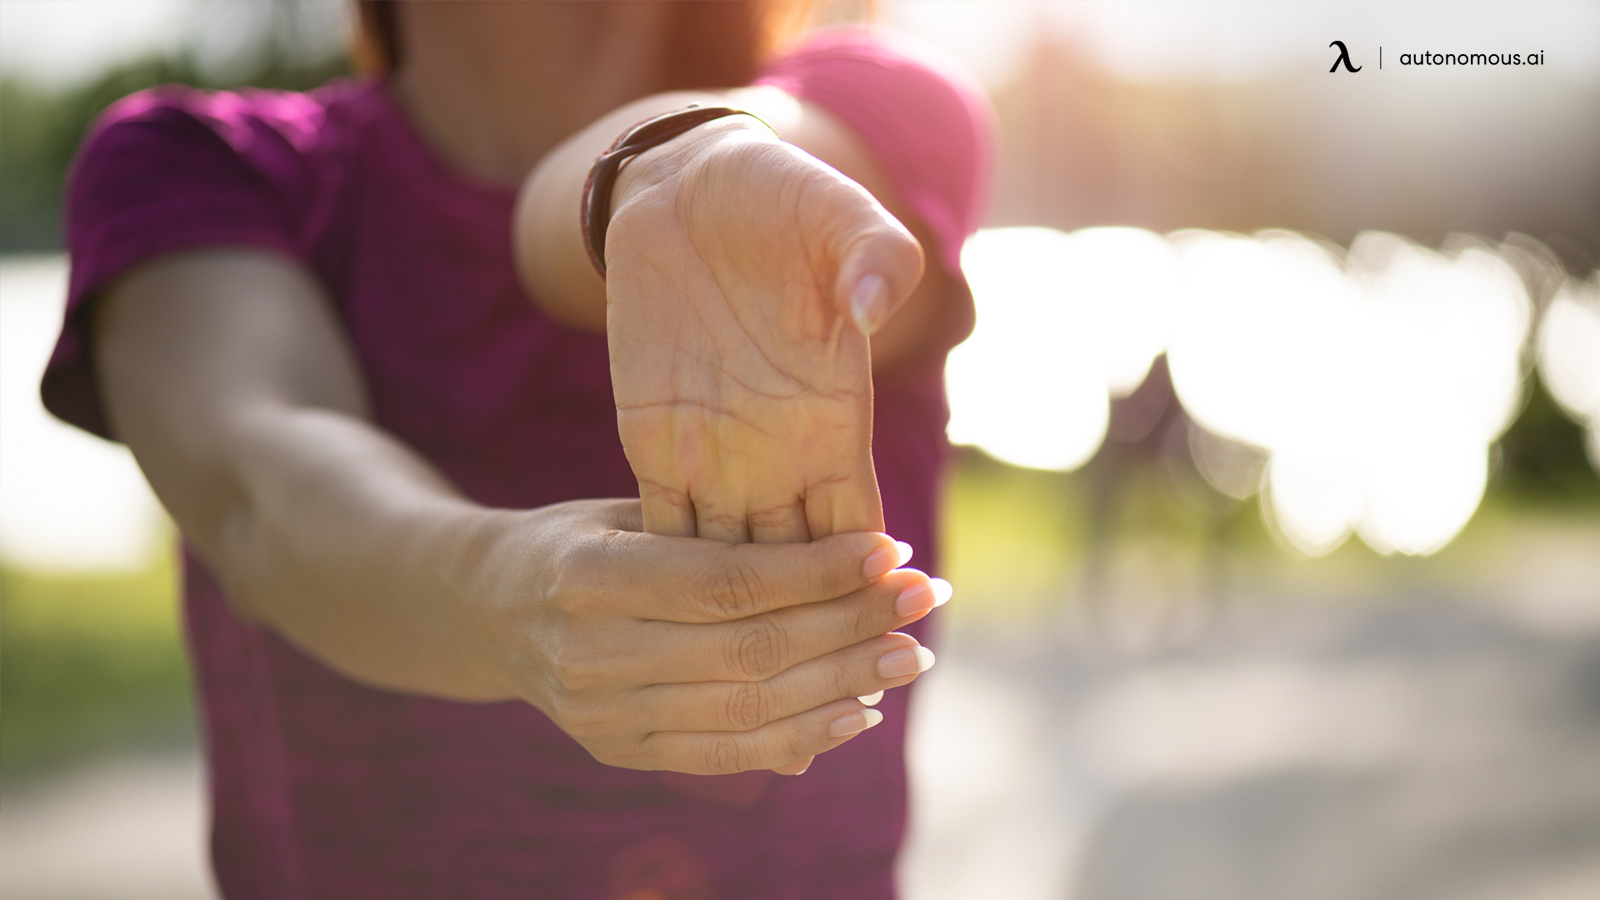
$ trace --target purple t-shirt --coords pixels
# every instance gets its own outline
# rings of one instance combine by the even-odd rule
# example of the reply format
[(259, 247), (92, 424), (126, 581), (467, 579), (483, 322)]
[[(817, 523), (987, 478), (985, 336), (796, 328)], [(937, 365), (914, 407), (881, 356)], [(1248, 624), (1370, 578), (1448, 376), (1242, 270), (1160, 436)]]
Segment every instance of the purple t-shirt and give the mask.
[[(903, 755), (907, 690), (891, 691), (880, 706), (886, 722), (789, 779), (762, 772), (703, 778), (601, 766), (539, 711), (519, 702), (475, 706), (384, 691), (353, 683), (268, 631), (236, 620), (213, 575), (186, 556), (185, 617), (203, 711), (213, 805), (212, 856), (220, 887), (228, 898), (569, 898), (575, 900), (892, 897), (892, 864), (904, 831), (906, 791)], [(68, 318), (41, 388), (47, 407), (66, 420), (105, 435), (85, 323), (88, 300), (120, 273), (139, 262), (186, 248), (226, 245), (266, 248), (300, 262), (325, 285), (371, 392), (375, 422), (430, 460), (468, 496), (489, 506), (527, 508), (578, 498), (636, 495), (636, 485), (618, 440), (604, 337), (566, 330), (538, 312), (516, 281), (509, 242), (514, 193), (454, 173), (429, 152), (381, 83), (345, 82), (307, 94), (159, 89), (124, 99), (103, 117), (80, 153), (70, 183), (67, 220), (72, 266)], [(970, 80), (857, 31), (824, 34), (773, 66), (764, 80), (830, 108), (885, 160), (904, 198), (937, 235), (937, 258), (959, 275), (959, 247), (980, 216), (993, 135), (987, 103)], [(924, 566), (936, 559), (937, 484), (946, 453), (941, 345), (904, 370), (878, 378), (874, 453), (890, 532), (915, 544)]]

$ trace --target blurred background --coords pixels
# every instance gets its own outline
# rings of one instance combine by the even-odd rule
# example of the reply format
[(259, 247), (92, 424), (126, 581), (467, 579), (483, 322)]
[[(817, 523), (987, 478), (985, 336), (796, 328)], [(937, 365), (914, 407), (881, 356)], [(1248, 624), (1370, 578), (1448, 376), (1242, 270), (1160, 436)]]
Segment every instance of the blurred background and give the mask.
[[(992, 210), (964, 257), (980, 313), (977, 332), (950, 358), (951, 436), (961, 446), (945, 515), (946, 574), (959, 590), (942, 623), (939, 666), (920, 682), (911, 752), (916, 792), (903, 880), (907, 898), (1442, 898), (1536, 900), (1600, 897), (1600, 109), (1600, 3), (1376, 4), (877, 2), (878, 18), (927, 39), (971, 68), (995, 98), (1003, 144)], [(0, 792), (0, 893), (9, 898), (207, 898), (201, 770), (177, 613), (174, 534), (126, 451), (53, 421), (37, 402), (37, 382), (59, 322), (67, 273), (58, 238), (61, 181), (85, 127), (111, 100), (162, 81), (307, 89), (344, 72), (345, 5), (311, 0), (0, 0)], [(1424, 53), (1542, 53), (1541, 66), (1405, 66), (1400, 56)], [(1341, 39), (1360, 72), (1330, 72)], [(851, 16), (860, 4), (835, 2), (822, 15)]]

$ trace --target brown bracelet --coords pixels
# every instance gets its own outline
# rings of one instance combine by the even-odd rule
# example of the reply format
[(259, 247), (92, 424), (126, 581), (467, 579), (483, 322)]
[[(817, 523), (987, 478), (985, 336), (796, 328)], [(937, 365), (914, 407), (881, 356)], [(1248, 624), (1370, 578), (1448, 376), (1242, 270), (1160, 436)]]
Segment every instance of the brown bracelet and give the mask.
[(637, 124), (620, 136), (607, 151), (596, 158), (585, 181), (580, 212), (580, 226), (590, 260), (602, 277), (606, 276), (605, 243), (610, 217), (611, 195), (622, 165), (630, 158), (661, 145), (702, 124), (728, 116), (747, 115), (762, 121), (747, 111), (722, 106), (704, 107), (693, 104), (686, 108), (652, 117)]

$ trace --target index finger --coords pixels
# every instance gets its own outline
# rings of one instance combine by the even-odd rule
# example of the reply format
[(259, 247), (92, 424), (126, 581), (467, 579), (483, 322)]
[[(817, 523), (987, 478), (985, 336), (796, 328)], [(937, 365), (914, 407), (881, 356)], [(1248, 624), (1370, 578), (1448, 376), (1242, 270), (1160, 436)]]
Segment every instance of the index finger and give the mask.
[(696, 623), (731, 621), (788, 607), (834, 599), (860, 589), (910, 560), (911, 547), (882, 533), (863, 532), (835, 535), (808, 543), (731, 545), (717, 540), (615, 532), (606, 543), (608, 552), (617, 556), (607, 568), (627, 611), (643, 619)]

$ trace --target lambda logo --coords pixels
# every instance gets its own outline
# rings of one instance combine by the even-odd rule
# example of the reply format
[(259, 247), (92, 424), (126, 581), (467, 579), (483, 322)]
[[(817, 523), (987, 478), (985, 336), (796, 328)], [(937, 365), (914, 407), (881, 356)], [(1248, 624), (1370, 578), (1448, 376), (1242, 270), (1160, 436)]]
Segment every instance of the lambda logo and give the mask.
[(1353, 73), (1360, 72), (1363, 67), (1353, 67), (1350, 59), (1349, 52), (1343, 41), (1335, 40), (1330, 43), (1329, 48), (1336, 46), (1339, 48), (1339, 54), (1329, 71), (1331, 73), (1337, 71), (1340, 65), (1343, 64), (1347, 72)]

